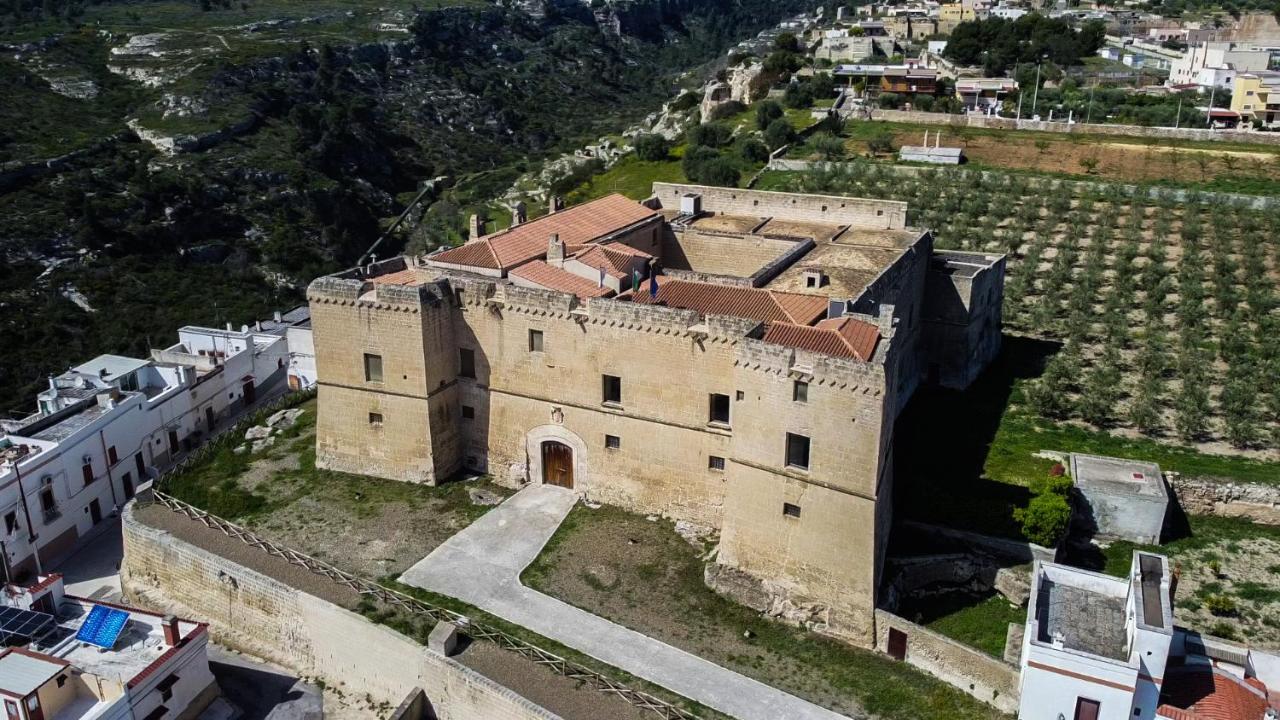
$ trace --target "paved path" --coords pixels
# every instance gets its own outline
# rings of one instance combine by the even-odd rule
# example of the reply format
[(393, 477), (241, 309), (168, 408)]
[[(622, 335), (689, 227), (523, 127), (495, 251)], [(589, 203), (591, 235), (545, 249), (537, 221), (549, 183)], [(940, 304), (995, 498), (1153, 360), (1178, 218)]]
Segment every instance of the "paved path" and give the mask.
[(520, 572), (536, 557), (578, 499), (572, 491), (546, 485), (529, 485), (440, 546), (400, 576), (400, 582), (452, 596), (718, 711), (743, 720), (837, 720), (845, 717), (523, 586), (519, 581)]

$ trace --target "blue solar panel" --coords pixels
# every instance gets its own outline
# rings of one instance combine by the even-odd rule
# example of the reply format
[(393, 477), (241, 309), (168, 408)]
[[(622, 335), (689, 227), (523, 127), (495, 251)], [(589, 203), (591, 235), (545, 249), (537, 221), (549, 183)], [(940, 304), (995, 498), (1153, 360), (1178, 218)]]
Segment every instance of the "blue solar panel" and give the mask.
[(89, 644), (108, 649), (113, 647), (128, 619), (129, 613), (121, 610), (95, 605), (91, 610), (76, 635), (76, 639)]

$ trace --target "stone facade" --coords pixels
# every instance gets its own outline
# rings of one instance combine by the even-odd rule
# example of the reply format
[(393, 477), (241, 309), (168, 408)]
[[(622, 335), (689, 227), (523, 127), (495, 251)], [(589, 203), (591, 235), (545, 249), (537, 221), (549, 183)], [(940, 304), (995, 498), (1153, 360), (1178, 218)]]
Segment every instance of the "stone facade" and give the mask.
[[(423, 275), (417, 284), (383, 284), (378, 277), (413, 267), (406, 259), (316, 280), (309, 290), (321, 390), (316, 462), (323, 467), (416, 482), (437, 482), (463, 467), (512, 486), (545, 480), (544, 447), (550, 442), (571, 452), (571, 486), (591, 500), (662, 515), (720, 531), (717, 565), (707, 576), (714, 586), (763, 609), (870, 646), (876, 599), (890, 518), (892, 424), (921, 378), (924, 324), (920, 321), (933, 238), (919, 232), (856, 298), (830, 298), (830, 317), (850, 315), (866, 321), (881, 335), (874, 357), (861, 361), (762, 341), (764, 323), (750, 318), (596, 297), (589, 300), (473, 274)], [(899, 203), (657, 184), (652, 207), (679, 207), (682, 194), (701, 193), (703, 216), (729, 218), (745, 212), (742, 236), (752, 242), (749, 217), (824, 224), (837, 236), (856, 223), (867, 229), (902, 230), (906, 207)], [(778, 256), (768, 253), (733, 269), (742, 275)], [(807, 241), (789, 262), (796, 262), (813, 240), (791, 237), (783, 250)], [(368, 356), (378, 357), (378, 377), (367, 374)], [(701, 262), (688, 270), (710, 273)]]

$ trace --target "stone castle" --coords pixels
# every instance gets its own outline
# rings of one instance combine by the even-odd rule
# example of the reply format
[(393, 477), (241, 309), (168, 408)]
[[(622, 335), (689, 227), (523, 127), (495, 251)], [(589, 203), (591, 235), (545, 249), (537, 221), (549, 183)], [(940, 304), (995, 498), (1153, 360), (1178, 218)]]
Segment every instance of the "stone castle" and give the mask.
[(420, 258), (399, 258), (317, 279), (309, 288), (319, 387), (317, 465), (330, 469), (434, 485), (462, 471), (488, 473), (503, 484), (549, 483), (571, 488), (590, 499), (718, 530), (720, 551), (706, 574), (711, 586), (755, 607), (864, 644), (871, 643), (877, 591), (892, 513), (893, 422), (920, 382), (965, 388), (999, 351), (1004, 256), (933, 250), (930, 232), (907, 229), (905, 203), (659, 183), (641, 204), (615, 195), (565, 209), (554, 199), (547, 215), (486, 236), (475, 226), (470, 242)]

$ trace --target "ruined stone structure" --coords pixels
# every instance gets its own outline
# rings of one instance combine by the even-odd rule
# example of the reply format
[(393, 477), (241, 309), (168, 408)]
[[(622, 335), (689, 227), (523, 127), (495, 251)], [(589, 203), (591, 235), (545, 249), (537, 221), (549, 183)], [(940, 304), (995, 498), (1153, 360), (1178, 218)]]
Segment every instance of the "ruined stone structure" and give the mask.
[[(437, 483), (465, 468), (513, 485), (540, 481), (574, 488), (589, 499), (718, 529), (722, 541), (707, 581), (750, 605), (869, 646), (873, 640), (876, 597), (891, 514), (893, 423), (932, 362), (944, 362), (950, 384), (966, 385), (998, 349), (1001, 256), (934, 252), (929, 232), (907, 229), (904, 203), (658, 183), (645, 204), (611, 195), (424, 258), (400, 258), (318, 279), (309, 288), (320, 391), (316, 463), (322, 467), (413, 482)], [(585, 289), (566, 261), (576, 257), (599, 269), (598, 285)], [(623, 280), (607, 258), (646, 259)], [(942, 290), (948, 297), (941, 304), (929, 296)], [(974, 272), (951, 272), (958, 263)]]

